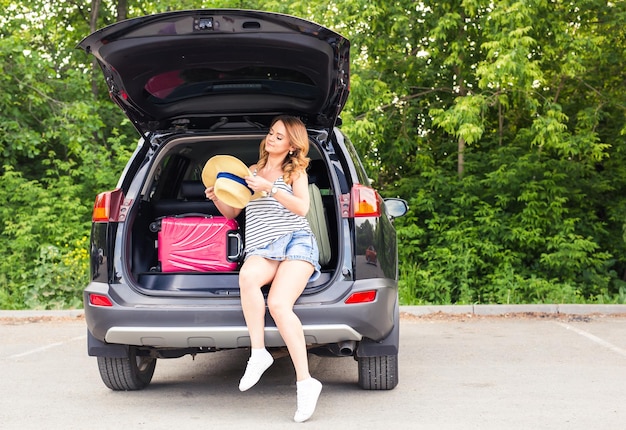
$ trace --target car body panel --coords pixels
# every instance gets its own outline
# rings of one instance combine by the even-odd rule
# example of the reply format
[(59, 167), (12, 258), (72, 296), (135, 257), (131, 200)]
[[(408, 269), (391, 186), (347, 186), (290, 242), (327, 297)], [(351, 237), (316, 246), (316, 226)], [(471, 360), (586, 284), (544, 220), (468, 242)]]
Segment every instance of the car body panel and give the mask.
[[(142, 278), (159, 277), (170, 283), (174, 288), (157, 288), (133, 274), (131, 245), (139, 205), (150, 186), (146, 179), (155, 169), (153, 164), (159, 160), (158, 150), (172, 147), (176, 139), (191, 140), (173, 135), (161, 140), (154, 138), (151, 153), (139, 154), (143, 159), (142, 164), (131, 158), (126, 172), (124, 201), (133, 202), (128, 209), (128, 217), (123, 222), (93, 223), (90, 247), (94, 250), (92, 261), (92, 281), (85, 291), (85, 313), (91, 336), (104, 343), (127, 342), (134, 345), (161, 348), (186, 348), (203, 342), (205, 348), (225, 348), (246, 345), (245, 328), (239, 297), (237, 273), (190, 274), (184, 273), (144, 273)], [(295, 309), (302, 321), (308, 341), (315, 342), (372, 340), (382, 342), (394, 327), (393, 313), (397, 303), (397, 252), (393, 227), (388, 217), (342, 218), (338, 215), (329, 222), (336, 223), (339, 232), (336, 268), (331, 274), (325, 272), (321, 289), (312, 284), (297, 301)], [(337, 167), (328, 169), (330, 188), (340, 190), (348, 189), (359, 180), (356, 170), (363, 168), (345, 155), (349, 154), (338, 141), (343, 138), (338, 129), (334, 129), (325, 150), (329, 158), (336, 159)], [(376, 291), (376, 301), (348, 306), (343, 302), (354, 292)], [(366, 263), (365, 254), (368, 247), (387, 251), (387, 259), (374, 266)], [(104, 295), (112, 300), (113, 307), (90, 306), (89, 295), (93, 293)], [(276, 327), (269, 316), (267, 322), (269, 340), (272, 346), (284, 346), (280, 338), (270, 334)], [(210, 134), (195, 133), (193, 139), (208, 139)], [(339, 208), (341, 196), (335, 193), (331, 198)], [(99, 353), (105, 353), (106, 348), (98, 348)]]
[[(239, 297), (227, 297), (216, 299), (180, 297), (173, 301), (171, 297), (144, 297), (121, 285), (92, 282), (85, 290), (85, 316), (92, 335), (101, 341), (146, 346), (177, 348), (193, 346), (199, 347), (230, 348), (250, 346)], [(382, 282), (379, 278), (353, 282), (338, 282), (336, 288), (324, 295), (301, 296), (296, 303), (294, 310), (300, 319), (310, 343), (334, 343), (349, 340), (360, 340), (365, 337), (375, 340), (383, 340), (395, 325), (391, 315), (397, 303), (397, 289), (393, 282)], [(350, 293), (373, 290), (377, 292), (376, 300), (369, 303), (346, 305), (344, 301)], [(284, 346), (283, 339), (270, 334), (277, 330), (273, 321), (269, 315), (266, 319), (266, 332), (268, 336), (268, 346)], [(89, 294), (108, 295), (113, 303), (112, 307), (89, 306)], [(336, 291), (343, 291), (342, 297), (333, 296)]]
[[(274, 116), (279, 112), (288, 112), (308, 118), (306, 123), (332, 127), (349, 95), (349, 41), (340, 35), (315, 23), (276, 13), (222, 9), (173, 12), (122, 21), (95, 32), (80, 42), (78, 47), (95, 56), (103, 71), (112, 98), (123, 110), (143, 136), (147, 131), (166, 130), (182, 125), (186, 128), (207, 128), (221, 118), (231, 115), (261, 115)], [(211, 26), (198, 24), (211, 21)]]

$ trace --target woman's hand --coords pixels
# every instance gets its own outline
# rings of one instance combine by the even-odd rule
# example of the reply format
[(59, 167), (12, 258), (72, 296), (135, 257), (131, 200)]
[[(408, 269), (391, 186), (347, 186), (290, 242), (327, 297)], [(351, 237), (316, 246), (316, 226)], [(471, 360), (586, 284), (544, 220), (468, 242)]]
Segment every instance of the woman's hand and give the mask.
[(249, 188), (255, 192), (260, 191), (268, 193), (270, 192), (272, 187), (273, 187), (273, 183), (262, 177), (257, 175), (258, 176), (248, 176), (244, 178)]
[(237, 217), (242, 209), (234, 208), (226, 204), (219, 200), (215, 194), (214, 187), (209, 187), (205, 189), (205, 194), (206, 198), (211, 200), (222, 215), (229, 219), (233, 219)]
[(212, 186), (205, 189), (205, 194), (206, 198), (214, 202), (218, 201), (214, 191), (214, 187)]

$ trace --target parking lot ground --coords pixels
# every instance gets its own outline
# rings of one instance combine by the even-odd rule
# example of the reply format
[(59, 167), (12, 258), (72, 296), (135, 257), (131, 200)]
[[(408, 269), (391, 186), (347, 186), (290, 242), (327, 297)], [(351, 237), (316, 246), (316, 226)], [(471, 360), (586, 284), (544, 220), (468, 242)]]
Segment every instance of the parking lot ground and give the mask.
[[(557, 315), (528, 312), (513, 315), (487, 316), (436, 313), (420, 316), (404, 313), (401, 324), (400, 384), (392, 391), (370, 392), (358, 389), (356, 363), (350, 358), (310, 358), (312, 373), (325, 384), (314, 418), (303, 425), (311, 429), (616, 429), (625, 427), (626, 411), (623, 405), (626, 394), (626, 317), (617, 315)], [(239, 350), (159, 361), (152, 384), (147, 389), (137, 392), (112, 392), (100, 382), (95, 358), (86, 356), (86, 327), (82, 316), (68, 317), (0, 318), (0, 380), (5, 393), (0, 399), (0, 422), (3, 429), (43, 428), (50, 429), (107, 429), (125, 427), (159, 429), (184, 428), (281, 429), (295, 426), (291, 419), (295, 408), (295, 389), (292, 365), (287, 357), (278, 359), (256, 387), (245, 393), (238, 392), (237, 384), (246, 362), (248, 352)]]

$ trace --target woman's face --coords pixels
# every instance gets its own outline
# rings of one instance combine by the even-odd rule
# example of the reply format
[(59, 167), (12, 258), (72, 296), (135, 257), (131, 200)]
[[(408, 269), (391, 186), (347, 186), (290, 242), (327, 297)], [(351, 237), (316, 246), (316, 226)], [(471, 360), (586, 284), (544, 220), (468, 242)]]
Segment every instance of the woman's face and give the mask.
[(290, 141), (288, 136), (286, 130), (285, 126), (283, 122), (279, 120), (271, 127), (267, 135), (265, 144), (265, 148), (268, 153), (273, 154), (277, 154), (286, 153), (292, 149)]

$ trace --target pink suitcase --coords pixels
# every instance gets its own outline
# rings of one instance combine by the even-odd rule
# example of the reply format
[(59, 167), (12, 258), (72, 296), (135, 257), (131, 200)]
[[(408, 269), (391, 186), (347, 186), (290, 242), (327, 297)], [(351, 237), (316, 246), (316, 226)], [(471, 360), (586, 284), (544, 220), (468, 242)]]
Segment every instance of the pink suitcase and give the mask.
[(232, 271), (236, 269), (242, 254), (242, 242), (237, 221), (228, 219), (224, 217), (204, 217), (195, 216), (166, 217), (161, 219), (157, 237), (158, 258), (162, 272), (198, 271), (202, 272), (213, 271)]

